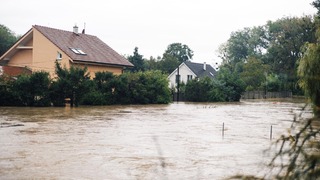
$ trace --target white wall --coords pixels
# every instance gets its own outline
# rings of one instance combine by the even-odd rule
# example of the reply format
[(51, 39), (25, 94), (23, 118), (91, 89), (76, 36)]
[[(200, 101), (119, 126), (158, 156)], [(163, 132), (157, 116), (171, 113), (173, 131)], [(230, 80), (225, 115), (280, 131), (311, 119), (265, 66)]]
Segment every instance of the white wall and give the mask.
[[(196, 79), (196, 75), (183, 63), (184, 64), (181, 64), (179, 68), (180, 79), (181, 81), (179, 82), (183, 83), (182, 82), (186, 83), (187, 81), (187, 79), (188, 75), (192, 75), (194, 80), (195, 77)], [(174, 87), (176, 87), (176, 81), (177, 69), (175, 69), (175, 71), (171, 74), (170, 74), (168, 78), (169, 78), (169, 88)]]

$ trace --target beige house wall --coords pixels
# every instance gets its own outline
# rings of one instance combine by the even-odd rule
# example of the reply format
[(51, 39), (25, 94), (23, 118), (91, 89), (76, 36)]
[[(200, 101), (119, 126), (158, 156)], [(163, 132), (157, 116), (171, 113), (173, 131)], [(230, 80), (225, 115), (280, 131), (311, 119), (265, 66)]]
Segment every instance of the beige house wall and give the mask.
[[(32, 49), (19, 49), (10, 59), (9, 63), (8, 61), (8, 66), (23, 67), (30, 67), (32, 63)], [(24, 45), (27, 46), (32, 47), (33, 45), (33, 40), (31, 39)]]
[(22, 49), (24, 50), (19, 50), (13, 55), (8, 63), (8, 66), (25, 67), (27, 67), (31, 68), (32, 62), (32, 49)]
[(109, 67), (105, 66), (91, 65), (77, 64), (78, 67), (82, 68), (87, 67), (87, 69), (91, 78), (94, 78), (95, 77), (95, 73), (98, 72), (110, 72), (114, 74), (114, 75), (118, 75), (122, 74), (123, 68), (119, 67)]
[(55, 76), (55, 63), (57, 59), (58, 52), (62, 54), (62, 59), (58, 59), (58, 63), (59, 61), (63, 68), (64, 66), (68, 68), (70, 67), (69, 57), (63, 52), (44, 36), (37, 30), (34, 27), (33, 32), (33, 60), (32, 71), (44, 71), (49, 72), (52, 77)]

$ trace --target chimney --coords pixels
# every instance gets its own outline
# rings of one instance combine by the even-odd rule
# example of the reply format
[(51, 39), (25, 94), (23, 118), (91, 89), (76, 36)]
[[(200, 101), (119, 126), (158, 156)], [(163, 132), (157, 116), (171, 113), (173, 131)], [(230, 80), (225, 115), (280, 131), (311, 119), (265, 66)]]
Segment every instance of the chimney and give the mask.
[(78, 36), (78, 26), (75, 25), (73, 28), (73, 33), (77, 34)]
[(82, 34), (85, 34), (86, 23), (84, 23), (84, 27), (82, 31)]
[(203, 66), (203, 70), (206, 71), (206, 62), (204, 62)]

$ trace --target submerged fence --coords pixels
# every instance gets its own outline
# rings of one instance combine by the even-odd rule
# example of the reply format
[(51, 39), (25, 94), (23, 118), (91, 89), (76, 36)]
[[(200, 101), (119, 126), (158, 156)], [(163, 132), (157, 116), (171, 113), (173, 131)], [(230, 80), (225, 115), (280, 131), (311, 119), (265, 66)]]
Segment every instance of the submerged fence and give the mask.
[[(241, 99), (262, 99), (279, 98), (292, 98), (292, 92), (290, 91), (271, 92), (259, 91), (247, 91), (242, 94)], [(183, 93), (179, 93), (179, 97), (177, 93), (173, 93), (172, 96), (173, 101), (186, 101), (185, 94)]]
[(273, 92), (258, 91), (245, 91), (241, 97), (243, 99), (261, 99), (268, 98), (292, 98), (292, 92), (290, 91)]

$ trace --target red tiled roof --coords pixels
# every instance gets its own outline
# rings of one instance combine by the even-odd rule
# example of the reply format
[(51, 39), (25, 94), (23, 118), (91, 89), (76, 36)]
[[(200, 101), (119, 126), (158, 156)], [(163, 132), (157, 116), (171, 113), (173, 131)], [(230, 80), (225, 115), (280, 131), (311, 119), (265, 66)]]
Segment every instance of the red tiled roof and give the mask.
[[(76, 34), (70, 31), (66, 31), (47, 27), (36, 25), (32, 26), (41, 33), (60, 49), (70, 57), (73, 61), (87, 63), (92, 63), (105, 64), (119, 66), (123, 66), (132, 67), (133, 65), (125, 58), (119, 54), (106, 44), (97, 37), (92, 35), (84, 34), (80, 33)], [(76, 48), (81, 50), (86, 53), (86, 55), (82, 55), (74, 53), (70, 48)]]

